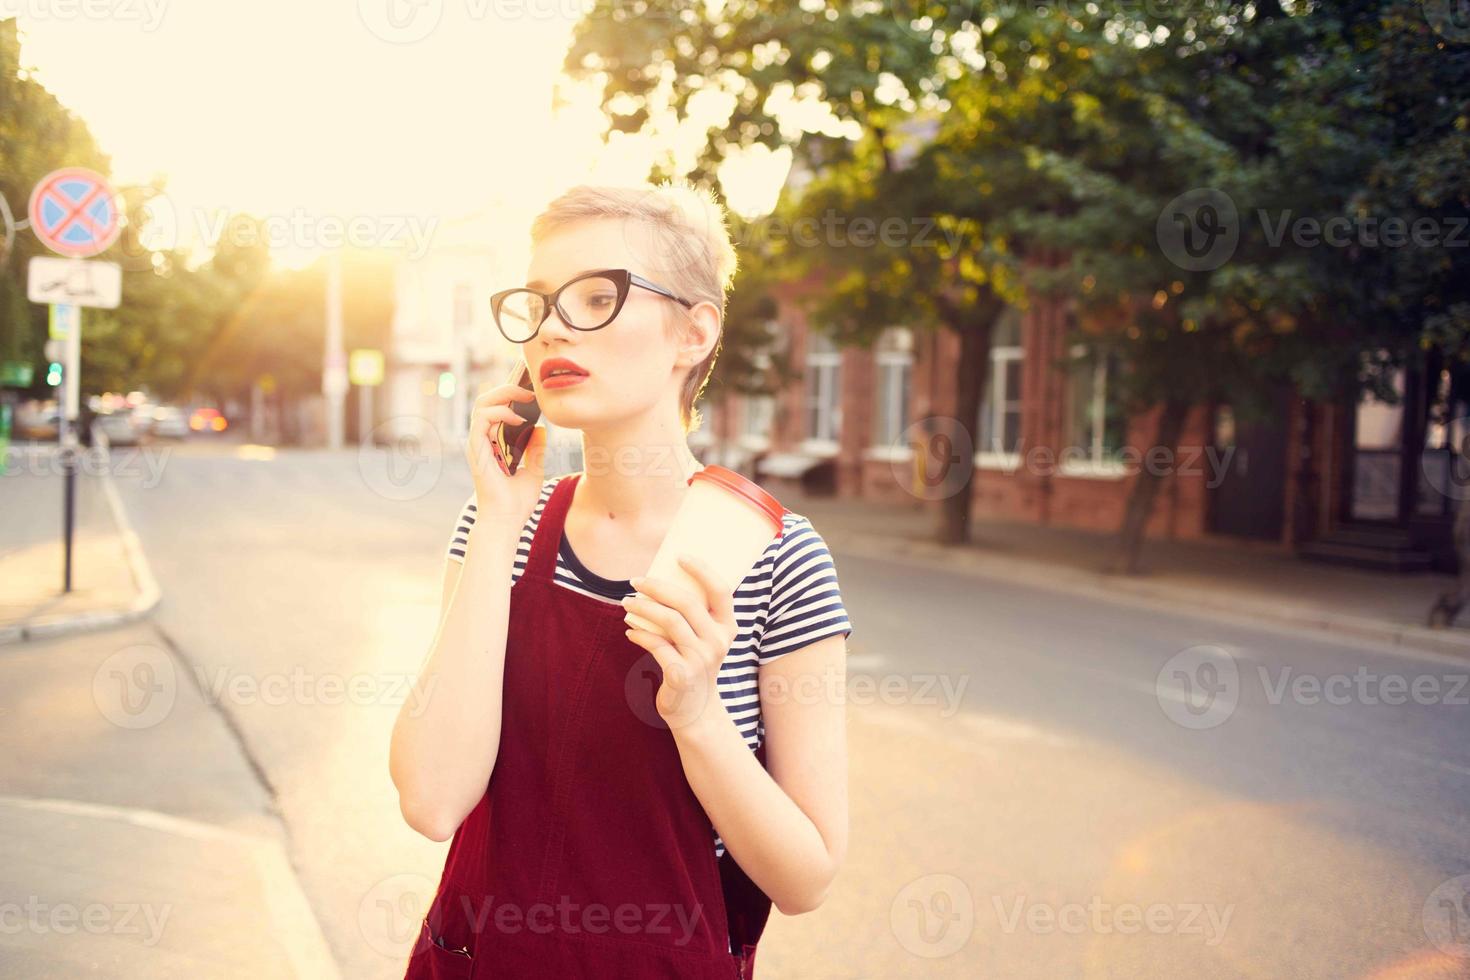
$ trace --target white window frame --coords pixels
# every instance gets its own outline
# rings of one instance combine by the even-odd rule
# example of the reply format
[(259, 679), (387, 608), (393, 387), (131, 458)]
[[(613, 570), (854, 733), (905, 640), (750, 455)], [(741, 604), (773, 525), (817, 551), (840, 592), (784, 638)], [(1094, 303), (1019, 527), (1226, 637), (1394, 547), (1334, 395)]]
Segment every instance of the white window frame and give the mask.
[[(875, 358), (875, 409), (874, 430), (875, 442), (863, 451), (863, 458), (893, 461), (912, 458), (913, 447), (899, 442), (910, 424), (908, 396), (911, 392), (914, 361), (912, 330), (906, 327), (890, 327), (880, 337)], [(896, 379), (887, 381), (887, 377), (895, 375)]]
[(769, 393), (759, 395), (747, 395), (743, 400), (742, 429), (737, 441), (739, 446), (743, 449), (755, 452), (765, 451), (769, 448), (771, 440), (770, 436), (775, 416), (775, 397)]
[[(1019, 447), (1024, 441), (1024, 432), (1018, 435), (1018, 449), (1014, 451), (991, 450), (992, 441), (991, 433), (984, 431), (985, 409), (989, 404), (991, 418), (1003, 420), (1008, 405), (1014, 405), (1018, 413), (1022, 410), (1020, 392), (1013, 393), (1005, 390), (1007, 368), (1011, 362), (1019, 362), (1024, 370), (1025, 353), (1017, 323), (1017, 343), (992, 346), (989, 353), (990, 375), (975, 422), (977, 446), (974, 455), (974, 466), (983, 469), (1014, 473), (1020, 466), (1022, 454)], [(1003, 316), (1019, 317), (1019, 313), (1013, 309), (1007, 311)]]
[[(1126, 473), (1126, 466), (1121, 460), (1105, 460), (1103, 442), (1107, 401), (1108, 369), (1109, 360), (1105, 355), (1095, 356), (1093, 367), (1092, 402), (1089, 417), (1091, 428), (1089, 435), (1089, 459), (1081, 461), (1069, 457), (1061, 461), (1057, 471), (1063, 476), (1102, 479), (1121, 479)], [(1082, 359), (1094, 355), (1085, 344), (1073, 345), (1070, 353), (1074, 359)]]
[[(803, 395), (803, 422), (806, 437), (800, 447), (802, 451), (819, 456), (832, 456), (838, 453), (842, 419), (841, 388), (841, 369), (842, 351), (826, 336), (814, 330), (807, 334), (806, 377)], [(819, 420), (815, 433), (810, 423), (814, 407)], [(824, 417), (827, 425), (820, 424)]]

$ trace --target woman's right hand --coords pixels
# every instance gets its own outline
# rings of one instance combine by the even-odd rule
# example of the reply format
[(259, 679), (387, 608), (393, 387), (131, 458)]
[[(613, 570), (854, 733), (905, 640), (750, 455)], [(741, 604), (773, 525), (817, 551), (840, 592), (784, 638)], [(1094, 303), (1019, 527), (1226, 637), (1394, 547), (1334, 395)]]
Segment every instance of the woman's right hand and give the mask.
[(475, 486), (477, 522), (501, 522), (518, 531), (533, 514), (544, 480), (546, 429), (537, 426), (514, 475), (508, 477), (500, 467), (492, 443), (501, 426), (525, 421), (511, 408), (511, 403), (535, 399), (534, 392), (513, 384), (492, 385), (486, 381), (473, 404), (466, 453)]

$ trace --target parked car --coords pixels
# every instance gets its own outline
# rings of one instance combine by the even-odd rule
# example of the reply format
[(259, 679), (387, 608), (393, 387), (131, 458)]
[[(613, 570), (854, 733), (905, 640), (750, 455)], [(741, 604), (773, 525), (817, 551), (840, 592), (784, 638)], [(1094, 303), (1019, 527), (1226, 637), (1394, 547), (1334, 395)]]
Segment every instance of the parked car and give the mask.
[(174, 406), (158, 406), (153, 410), (150, 431), (151, 435), (157, 438), (176, 439), (184, 439), (189, 435), (190, 426), (182, 410)]
[(94, 423), (103, 434), (111, 445), (137, 445), (141, 440), (142, 433), (134, 422), (130, 412), (112, 412), (97, 415)]
[(222, 432), (228, 427), (228, 422), (219, 410), (211, 407), (202, 407), (194, 410), (189, 420), (189, 427), (192, 431), (201, 432)]
[(60, 412), (58, 407), (54, 406), (39, 405), (35, 403), (23, 403), (17, 406), (14, 417), (14, 438), (35, 440), (54, 439), (58, 437), (60, 422)]
[(133, 408), (130, 415), (134, 428), (140, 436), (146, 435), (152, 432), (154, 420), (154, 413), (157, 407), (149, 404), (142, 404)]

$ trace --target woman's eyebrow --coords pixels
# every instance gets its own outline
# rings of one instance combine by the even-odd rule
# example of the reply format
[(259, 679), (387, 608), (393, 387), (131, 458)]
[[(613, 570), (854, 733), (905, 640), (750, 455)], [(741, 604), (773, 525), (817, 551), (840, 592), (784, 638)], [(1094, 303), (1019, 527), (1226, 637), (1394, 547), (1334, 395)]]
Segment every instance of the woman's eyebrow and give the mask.
[[(588, 272), (597, 271), (602, 268), (601, 266), (582, 270), (563, 280), (563, 283), (570, 281)], [(532, 280), (526, 284), (530, 288), (544, 290), (548, 288), (544, 281), (540, 280)]]

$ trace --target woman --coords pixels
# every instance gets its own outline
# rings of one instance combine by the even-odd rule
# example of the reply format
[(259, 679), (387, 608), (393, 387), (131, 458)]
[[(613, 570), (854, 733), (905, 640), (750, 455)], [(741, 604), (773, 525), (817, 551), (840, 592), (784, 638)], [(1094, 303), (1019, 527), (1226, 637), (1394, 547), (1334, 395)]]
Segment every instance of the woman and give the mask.
[[(771, 905), (792, 916), (820, 906), (847, 852), (844, 640), (851, 630), (830, 554), (808, 519), (794, 512), (742, 583), (720, 581), (696, 555), (686, 565), (704, 593), (638, 575), (647, 570), (698, 464), (685, 442), (698, 417), (692, 408), (719, 351), (725, 295), (737, 264), (722, 210), (709, 194), (684, 185), (652, 188), (575, 187), (557, 199), (533, 222), (528, 289), (499, 293), (492, 304), (500, 330), (521, 349), (536, 390), (504, 385), (483, 391), (474, 402), (467, 453), (475, 484), (449, 548), (440, 625), (414, 691), (394, 728), (389, 764), (406, 822), (435, 841), (452, 839), (443, 875), (409, 962), (407, 977), (516, 977), (721, 978), (753, 976), (753, 955)], [(555, 425), (582, 431), (585, 470), (560, 479), (544, 478), (545, 430), (538, 429), (515, 475), (507, 477), (492, 458), (495, 427), (518, 420), (509, 404), (533, 397)], [(626, 626), (629, 611), (657, 623), (668, 638)]]

